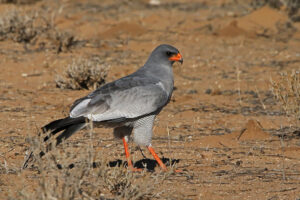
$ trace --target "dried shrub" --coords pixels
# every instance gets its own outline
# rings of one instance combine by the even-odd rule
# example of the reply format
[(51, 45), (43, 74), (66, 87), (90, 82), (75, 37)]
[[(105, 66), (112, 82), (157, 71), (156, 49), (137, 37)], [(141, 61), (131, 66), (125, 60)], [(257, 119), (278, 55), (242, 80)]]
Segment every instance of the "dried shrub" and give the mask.
[(267, 5), (273, 8), (279, 9), (283, 4), (282, 5), (282, 1), (278, 0), (252, 0), (250, 3), (252, 7), (256, 8), (254, 9)]
[(280, 103), (282, 110), (289, 116), (291, 116), (295, 118), (296, 122), (299, 122), (300, 118), (300, 72), (298, 71), (294, 71), (289, 74), (287, 73), (282, 73), (279, 80), (275, 82), (276, 81), (271, 81), (272, 86), (271, 87), (273, 93), (275, 97)]
[(75, 43), (74, 36), (69, 33), (60, 31), (56, 29), (54, 25), (52, 25), (51, 20), (37, 12), (22, 13), (16, 10), (11, 10), (1, 15), (0, 20), (0, 41), (11, 40), (15, 42), (22, 43), (26, 44), (25, 49), (33, 48), (38, 50), (53, 49), (59, 53), (59, 52), (68, 50)]
[(92, 88), (95, 89), (99, 87), (105, 83), (105, 81), (109, 67), (100, 61), (100, 59), (98, 58), (86, 59), (80, 58), (72, 61), (72, 63), (68, 65), (67, 69), (64, 74), (64, 76), (60, 76), (60, 75), (57, 76), (55, 81), (58, 88), (65, 89), (74, 89), (72, 90), (88, 89)]
[[(97, 177), (101, 177), (104, 182), (105, 187), (116, 197), (124, 199), (150, 199), (155, 196), (154, 192), (155, 186), (164, 181), (165, 177), (160, 177), (162, 176), (156, 175), (151, 177), (146, 171), (144, 171), (138, 174), (130, 172), (127, 168), (121, 167), (117, 167), (113, 168), (103, 167), (105, 168), (97, 171)], [(167, 176), (171, 174), (169, 173)]]
[(30, 139), (31, 147), (35, 156), (35, 161), (30, 168), (38, 172), (34, 178), (38, 183), (33, 192), (31, 188), (24, 187), (18, 194), (12, 194), (12, 199), (100, 199), (151, 199), (154, 197), (159, 197), (160, 193), (155, 193), (156, 190), (171, 173), (157, 174), (149, 173), (145, 171), (138, 173), (133, 173), (122, 166), (120, 167), (110, 167), (108, 162), (100, 152), (95, 152), (93, 144), (92, 129), (88, 140), (82, 141), (84, 144), (80, 147), (80, 151), (75, 151), (71, 145), (64, 142), (59, 148), (54, 148), (42, 158), (38, 157), (38, 152), (45, 149), (42, 136), (39, 138), (35, 137)]
[(32, 41), (36, 36), (50, 29), (50, 25), (43, 19), (45, 18), (39, 18), (37, 13), (32, 13), (28, 15), (24, 15), (18, 14), (20, 13), (15, 10), (14, 10), (4, 14), (0, 19), (0, 40), (12, 39), (13, 41), (18, 42), (23, 42), (28, 43)]
[(67, 32), (61, 32), (54, 29), (53, 28), (52, 34), (48, 34), (48, 38), (55, 44), (55, 49), (57, 53), (64, 52), (68, 51), (75, 43), (76, 45), (76, 43), (75, 39), (73, 35)]
[(0, 0), (0, 3), (4, 3), (19, 4), (32, 4), (40, 1), (42, 0)]

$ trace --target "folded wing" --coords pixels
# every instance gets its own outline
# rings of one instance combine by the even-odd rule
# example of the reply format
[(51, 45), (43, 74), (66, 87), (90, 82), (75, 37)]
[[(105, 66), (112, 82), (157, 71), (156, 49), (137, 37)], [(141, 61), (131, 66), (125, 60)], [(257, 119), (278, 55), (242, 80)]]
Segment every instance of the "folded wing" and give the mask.
[(135, 76), (128, 76), (106, 85), (102, 87), (85, 97), (74, 102), (70, 112), (70, 117), (74, 118), (83, 116), (94, 121), (101, 121), (112, 120), (122, 118), (134, 118), (149, 114), (157, 111), (167, 104), (169, 98), (168, 94), (161, 85), (163, 85), (156, 79), (152, 79)]

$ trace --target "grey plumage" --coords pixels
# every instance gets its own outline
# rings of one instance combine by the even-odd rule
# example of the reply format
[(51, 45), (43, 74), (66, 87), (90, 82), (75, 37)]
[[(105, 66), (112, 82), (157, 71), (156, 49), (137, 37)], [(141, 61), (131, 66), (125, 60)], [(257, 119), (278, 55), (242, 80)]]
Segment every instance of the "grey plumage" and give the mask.
[[(87, 118), (97, 124), (105, 123), (106, 126), (118, 127), (123, 126), (132, 127), (134, 131), (128, 131), (127, 135), (129, 135), (133, 132), (133, 138), (136, 143), (140, 145), (151, 145), (152, 127), (155, 117), (169, 101), (173, 90), (173, 82), (172, 61), (169, 61), (166, 52), (171, 52), (178, 53), (178, 50), (169, 45), (159, 45), (152, 53), (144, 66), (134, 73), (110, 83), (107, 84), (91, 93), (85, 97), (76, 101), (71, 108), (70, 113), (71, 118), (83, 117)], [(139, 133), (145, 129), (143, 134)], [(145, 137), (145, 141), (140, 138)]]
[[(173, 78), (172, 64), (176, 61), (182, 62), (181, 56), (176, 48), (165, 44), (159, 46), (153, 51), (144, 65), (134, 73), (107, 84), (99, 88), (88, 95), (75, 101), (70, 110), (70, 116), (66, 118), (54, 121), (43, 127), (44, 132), (51, 132), (45, 137), (45, 141), (58, 132), (63, 131), (56, 139), (58, 145), (62, 139), (66, 139), (79, 130), (85, 127), (88, 121), (92, 121), (97, 126), (113, 127), (115, 137), (121, 138), (126, 137), (127, 141), (132, 134), (135, 144), (148, 146), (151, 145), (152, 131), (153, 124), (156, 116), (169, 101), (171, 97), (174, 83)], [(169, 59), (179, 54), (181, 58)]]

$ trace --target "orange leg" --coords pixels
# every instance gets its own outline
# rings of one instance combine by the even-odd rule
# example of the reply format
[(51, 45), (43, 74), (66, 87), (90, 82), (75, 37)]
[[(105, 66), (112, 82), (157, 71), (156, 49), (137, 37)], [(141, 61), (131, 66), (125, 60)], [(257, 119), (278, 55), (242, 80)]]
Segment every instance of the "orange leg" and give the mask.
[(158, 163), (162, 169), (162, 170), (166, 171), (167, 169), (163, 162), (161, 160), (155, 152), (153, 148), (150, 146), (148, 146), (148, 149)]
[[(162, 169), (163, 171), (167, 171), (167, 167), (165, 165), (158, 156), (155, 152), (153, 148), (150, 146), (148, 146), (148, 149), (158, 163)], [(174, 170), (174, 172), (179, 172), (179, 173), (183, 171), (179, 170)]]
[(126, 141), (125, 137), (123, 137), (123, 142), (125, 151), (125, 155), (128, 163), (128, 168), (129, 166), (130, 170), (135, 171), (142, 171), (142, 169), (140, 169), (134, 168), (132, 162), (130, 158), (130, 154), (128, 150), (128, 145)]

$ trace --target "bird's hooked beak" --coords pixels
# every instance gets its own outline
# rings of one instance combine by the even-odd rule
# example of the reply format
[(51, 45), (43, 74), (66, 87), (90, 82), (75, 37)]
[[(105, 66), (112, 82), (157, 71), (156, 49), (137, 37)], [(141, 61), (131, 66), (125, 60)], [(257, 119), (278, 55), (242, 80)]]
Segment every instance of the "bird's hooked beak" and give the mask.
[(169, 60), (172, 61), (177, 61), (181, 63), (182, 64), (183, 63), (183, 59), (180, 53), (177, 53), (177, 54), (170, 57)]

